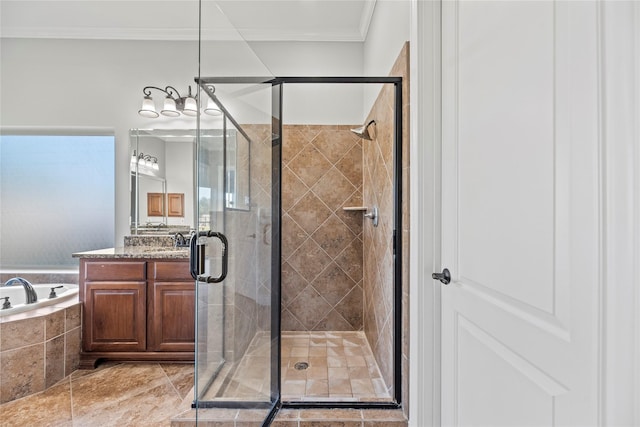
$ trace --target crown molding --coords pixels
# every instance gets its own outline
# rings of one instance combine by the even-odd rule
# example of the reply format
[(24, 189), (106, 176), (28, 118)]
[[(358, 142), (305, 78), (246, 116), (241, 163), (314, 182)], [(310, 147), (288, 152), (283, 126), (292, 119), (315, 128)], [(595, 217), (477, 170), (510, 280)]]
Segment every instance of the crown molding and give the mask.
[(361, 41), (365, 41), (366, 40), (374, 11), (375, 10), (376, 0), (369, 0), (365, 2), (365, 5), (361, 17), (359, 28), (360, 33)]
[[(52, 27), (34, 27), (8, 28), (4, 27), (0, 33), (0, 38), (66, 39), (109, 40), (187, 41), (198, 41), (198, 30), (193, 28), (165, 29), (141, 28), (128, 28)], [(202, 40), (211, 41), (311, 41), (344, 42), (364, 42), (362, 21), (366, 20), (363, 15), (359, 31), (326, 32), (318, 31), (304, 31), (281, 29), (266, 30), (250, 29), (229, 30), (221, 29), (205, 29), (202, 33)], [(364, 25), (368, 30), (368, 22)], [(366, 38), (366, 29), (364, 33)]]
[(349, 31), (347, 30), (339, 32), (307, 31), (301, 31), (293, 29), (289, 30), (281, 28), (279, 29), (262, 29), (258, 30), (252, 29), (243, 29), (241, 28), (237, 30), (239, 35), (246, 41), (298, 41), (321, 42), (363, 42), (364, 40), (361, 35), (361, 32), (357, 30)]
[[(198, 33), (197, 29), (174, 29), (124, 28), (70, 27), (32, 27), (10, 28), (4, 27), (0, 33), (0, 38), (20, 38), (53, 39), (124, 40), (159, 40), (166, 41), (170, 40), (185, 41), (198, 41)], [(225, 40), (230, 36), (221, 31), (217, 35), (221, 40)]]

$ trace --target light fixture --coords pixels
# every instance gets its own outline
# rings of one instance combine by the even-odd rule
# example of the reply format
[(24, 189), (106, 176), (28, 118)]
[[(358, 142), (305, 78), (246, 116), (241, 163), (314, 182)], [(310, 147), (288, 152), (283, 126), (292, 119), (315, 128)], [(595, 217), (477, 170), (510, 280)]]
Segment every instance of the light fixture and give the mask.
[(155, 109), (155, 106), (151, 97), (149, 96), (144, 96), (141, 108), (138, 112), (141, 116), (151, 118), (157, 118), (159, 115)]
[(205, 88), (209, 95), (207, 101), (207, 105), (203, 112), (208, 115), (215, 116), (221, 116), (223, 113), (221, 108), (218, 104), (217, 99), (215, 95), (215, 85), (205, 85)]
[(172, 97), (168, 96), (164, 99), (163, 109), (161, 110), (161, 114), (165, 116), (172, 117), (176, 117), (180, 116), (180, 112), (177, 109), (176, 101), (172, 98)]
[(158, 159), (156, 157), (146, 154), (142, 153), (136, 154), (136, 151), (134, 149), (131, 159), (131, 168), (134, 169), (137, 167), (139, 172), (144, 173), (148, 173), (152, 171), (158, 171), (159, 169)]
[[(187, 115), (188, 116), (196, 116), (198, 113), (198, 108), (196, 100), (192, 97), (190, 96), (185, 99), (185, 101), (183, 110), (183, 114)], [(189, 90), (189, 94), (191, 94), (190, 88)]]
[(207, 102), (207, 106), (206, 107), (203, 111), (207, 114), (213, 116), (218, 116), (222, 115), (222, 112), (217, 105), (213, 100), (213, 99), (209, 98)]
[[(168, 117), (178, 117), (182, 114), (189, 116), (197, 116), (198, 112), (198, 99), (192, 95), (191, 86), (188, 87), (188, 96), (181, 96), (177, 89), (171, 86), (167, 86), (163, 89), (155, 86), (147, 86), (143, 88), (144, 96), (141, 107), (138, 111), (139, 115), (149, 118), (157, 118), (161, 114)], [(166, 95), (163, 104), (162, 110), (158, 113), (150, 93), (152, 89), (162, 92)], [(214, 116), (218, 116), (222, 115), (222, 111), (212, 99), (208, 97), (207, 105), (203, 112), (208, 115)], [(207, 89), (212, 95), (216, 89), (211, 85), (207, 85)]]

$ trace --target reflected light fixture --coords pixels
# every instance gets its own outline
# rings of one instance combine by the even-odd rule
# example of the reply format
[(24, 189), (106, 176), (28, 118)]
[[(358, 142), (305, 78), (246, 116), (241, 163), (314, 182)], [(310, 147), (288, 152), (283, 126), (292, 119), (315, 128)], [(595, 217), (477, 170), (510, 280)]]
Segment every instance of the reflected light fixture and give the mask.
[[(182, 115), (191, 116), (197, 116), (198, 112), (198, 103), (197, 96), (193, 96), (191, 90), (191, 86), (188, 87), (188, 96), (181, 96), (177, 89), (171, 86), (167, 86), (163, 89), (159, 87), (151, 86), (147, 86), (142, 89), (144, 95), (141, 107), (138, 111), (139, 116), (150, 118), (157, 118), (161, 114), (167, 117), (178, 117)], [(162, 110), (158, 114), (151, 94), (151, 90), (156, 90), (165, 93)], [(207, 107), (202, 111), (206, 114), (219, 117), (222, 113), (213, 100), (208, 98)], [(214, 93), (216, 89), (212, 86), (208, 87), (209, 92)]]
[(150, 155), (146, 155), (143, 153), (136, 154), (136, 152), (134, 149), (131, 159), (131, 164), (132, 170), (136, 168), (157, 171), (159, 170), (159, 166), (158, 161), (156, 157)]

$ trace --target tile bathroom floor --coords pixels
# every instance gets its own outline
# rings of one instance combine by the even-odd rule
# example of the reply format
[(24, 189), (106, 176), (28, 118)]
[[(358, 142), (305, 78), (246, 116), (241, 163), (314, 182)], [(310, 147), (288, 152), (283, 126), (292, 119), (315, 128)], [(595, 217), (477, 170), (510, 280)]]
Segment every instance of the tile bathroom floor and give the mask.
[[(324, 332), (309, 332), (283, 331), (281, 343), (282, 401), (330, 401), (353, 402), (391, 401), (389, 390), (384, 381), (364, 333), (336, 331)], [(246, 400), (261, 401), (268, 400), (270, 393), (270, 376), (264, 374), (270, 370), (270, 341), (267, 333), (259, 333), (254, 337), (245, 354), (236, 366), (229, 366), (228, 380), (221, 374), (203, 396), (203, 400)], [(306, 364), (302, 369), (296, 368), (296, 364)]]
[[(282, 402), (331, 401), (357, 402), (392, 401), (363, 332), (303, 332), (283, 331), (281, 344), (282, 352)], [(401, 409), (389, 410), (363, 409), (280, 409), (270, 427), (407, 427), (407, 421)], [(269, 389), (269, 376), (264, 374), (269, 370), (269, 349), (270, 343), (268, 335), (256, 334), (237, 368), (232, 368), (231, 380), (206, 395), (217, 400), (233, 399), (249, 399), (265, 400)], [(200, 409), (198, 425), (206, 427), (259, 427), (267, 411), (261, 410), (215, 409)], [(173, 427), (195, 427), (196, 411), (191, 410), (174, 419)], [(306, 362), (308, 367), (302, 370), (295, 369), (295, 363)]]
[[(121, 363), (109, 362), (101, 365), (95, 370), (79, 370), (46, 391), (0, 405), (0, 426), (68, 426), (72, 427), (115, 426), (195, 426), (191, 405), (193, 398), (193, 364), (137, 363)], [(391, 401), (364, 334), (360, 332), (282, 332), (282, 401)], [(401, 411), (337, 410), (282, 410), (274, 422), (273, 426), (327, 425), (358, 426), (407, 426)], [(265, 391), (263, 362), (264, 349), (268, 347), (268, 339), (261, 336), (254, 339), (234, 376), (234, 382), (250, 387), (247, 396)], [(225, 423), (215, 409), (208, 424), (205, 410), (202, 417), (203, 425), (228, 426), (261, 424), (252, 419), (240, 421), (243, 414), (234, 412), (231, 422)], [(294, 365), (300, 362), (309, 363), (307, 369), (297, 370)], [(261, 418), (263, 413), (252, 414), (250, 410), (245, 416)], [(249, 375), (249, 379), (240, 377), (243, 373)], [(243, 396), (235, 391), (236, 398)]]
[(189, 410), (193, 397), (193, 364), (129, 363), (104, 363), (95, 370), (79, 370), (46, 391), (0, 405), (0, 425), (4, 427), (15, 426), (83, 426), (159, 426), (170, 426), (172, 418), (181, 412)]
[[(391, 396), (380, 372), (367, 340), (363, 332), (282, 332), (282, 401), (357, 401), (361, 402), (382, 401), (391, 401)], [(306, 369), (296, 369), (296, 364), (307, 363)]]

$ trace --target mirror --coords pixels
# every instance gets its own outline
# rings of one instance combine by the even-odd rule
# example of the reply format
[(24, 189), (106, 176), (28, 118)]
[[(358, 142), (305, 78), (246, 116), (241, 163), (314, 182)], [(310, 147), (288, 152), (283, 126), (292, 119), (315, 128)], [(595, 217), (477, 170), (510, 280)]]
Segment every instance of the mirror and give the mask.
[(224, 226), (218, 223), (225, 210), (237, 210), (250, 211), (251, 201), (249, 189), (250, 175), (249, 165), (250, 159), (250, 141), (244, 132), (233, 129), (227, 129), (225, 138), (222, 131), (210, 131), (202, 136), (198, 154), (199, 158), (198, 207), (200, 215), (198, 219), (198, 230), (202, 231), (218, 229)]
[[(196, 228), (196, 214), (194, 194), (196, 178), (196, 130), (173, 129), (130, 129), (130, 143), (131, 207), (130, 222), (131, 234), (172, 234), (178, 232), (188, 232)], [(218, 156), (225, 161), (225, 172), (219, 170), (217, 180), (224, 180), (225, 193), (220, 197), (209, 195), (212, 200), (219, 199), (222, 203), (212, 203), (210, 210), (222, 212), (222, 208), (231, 209), (250, 210), (249, 178), (250, 140), (234, 129), (226, 129), (226, 137), (221, 129), (201, 130), (200, 137), (203, 141), (200, 155)], [(203, 198), (201, 193), (198, 198), (202, 208)]]
[(244, 134), (232, 129), (227, 130), (226, 149), (226, 170), (225, 193), (225, 207), (231, 209), (246, 210), (250, 210), (249, 177), (250, 142)]
[(169, 234), (179, 232), (188, 232), (194, 228), (194, 168), (196, 144), (196, 130), (130, 129), (131, 214), (130, 218), (131, 234)]

